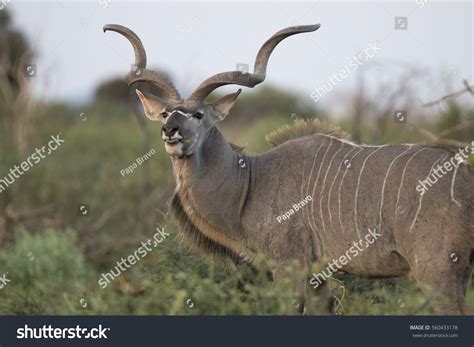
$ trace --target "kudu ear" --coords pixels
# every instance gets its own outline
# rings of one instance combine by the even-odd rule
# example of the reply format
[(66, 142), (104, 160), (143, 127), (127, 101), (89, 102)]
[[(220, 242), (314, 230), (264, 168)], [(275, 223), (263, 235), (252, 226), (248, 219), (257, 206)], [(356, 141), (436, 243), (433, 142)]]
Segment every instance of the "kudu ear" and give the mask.
[(143, 106), (145, 114), (150, 120), (155, 121), (159, 121), (163, 122), (164, 120), (161, 114), (165, 107), (165, 103), (159, 98), (155, 96), (146, 93), (142, 93), (140, 90), (136, 89), (136, 92)]
[(223, 120), (229, 113), (239, 95), (240, 95), (241, 91), (241, 89), (240, 88), (237, 92), (227, 95), (219, 99), (212, 104), (213, 107), (216, 112), (217, 110), (217, 116), (219, 120)]

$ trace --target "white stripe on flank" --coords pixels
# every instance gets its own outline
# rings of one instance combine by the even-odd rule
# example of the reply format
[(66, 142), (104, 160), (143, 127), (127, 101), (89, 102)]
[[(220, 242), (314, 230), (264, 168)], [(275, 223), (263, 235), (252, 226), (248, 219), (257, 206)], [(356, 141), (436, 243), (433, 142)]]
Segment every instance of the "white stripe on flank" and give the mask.
[(304, 191), (304, 187), (303, 185), (305, 173), (306, 161), (306, 156), (308, 148), (306, 148), (304, 152), (303, 159), (304, 157), (303, 164), (301, 179), (300, 194), (303, 198)]
[(400, 185), (398, 191), (396, 204), (395, 209), (395, 213), (397, 216), (398, 212), (398, 207), (400, 196), (401, 190), (403, 186), (404, 179), (406, 170), (411, 160), (419, 153), (426, 149), (426, 147), (423, 147), (414, 153), (407, 161), (404, 167), (404, 171), (403, 169)]
[(329, 147), (327, 147), (320, 166), (319, 168), (317, 177), (314, 184), (312, 194), (311, 193), (312, 198), (311, 211), (311, 216), (313, 221), (313, 225), (316, 226), (316, 222), (314, 216), (314, 202), (316, 199), (314, 195), (315, 193), (315, 191), (318, 185), (319, 178), (321, 171), (322, 167), (324, 163), (325, 158), (332, 145), (333, 139), (332, 137), (328, 146)]
[(320, 213), (323, 230), (324, 233), (325, 231), (325, 225), (322, 210), (323, 199), (326, 182), (328, 173), (331, 167), (332, 163), (334, 159), (337, 155), (343, 148), (344, 147), (344, 143), (341, 142), (341, 146), (340, 147), (335, 153), (331, 159), (329, 163), (328, 168), (325, 175), (323, 185), (323, 187), (321, 191), (320, 208)]
[(379, 147), (368, 155), (365, 159), (361, 168), (358, 178), (358, 180), (355, 193), (354, 212), (354, 222), (359, 239), (361, 239), (360, 231), (358, 227), (357, 214), (357, 205), (358, 193), (362, 174), (365, 168), (366, 163), (370, 157), (376, 153), (380, 150), (384, 148), (389, 145), (384, 145)]
[(323, 146), (319, 146), (319, 147), (314, 157), (313, 163), (312, 166), (310, 173), (310, 175), (307, 186), (306, 190), (307, 194), (306, 195), (308, 194), (309, 190), (310, 183), (312, 176), (314, 168), (316, 161), (316, 159), (320, 151)]
[[(313, 173), (314, 167), (316, 162), (316, 158), (318, 157), (320, 151), (323, 146), (322, 144), (318, 149), (314, 157), (312, 167), (310, 172), (310, 176), (307, 184), (305, 197), (309, 195), (309, 188)], [(311, 228), (312, 228), (312, 225), (310, 220), (310, 216), (309, 209), (306, 209), (307, 219), (308, 217), (308, 222)]]
[[(349, 167), (347, 165), (343, 176), (342, 177), (338, 190), (338, 206), (339, 222), (341, 229), (341, 231), (342, 233), (343, 229), (341, 217), (341, 201), (340, 197), (341, 193), (341, 188), (345, 177), (348, 171)], [(350, 159), (349, 164), (350, 166), (356, 156), (363, 151), (363, 148), (362, 148)]]
[[(318, 250), (318, 254), (321, 254), (321, 243), (317, 234), (316, 231), (315, 227), (312, 226), (311, 221), (309, 210), (309, 209), (310, 208), (306, 209), (306, 213), (308, 220), (309, 226), (311, 230), (318, 242), (316, 242), (316, 246)], [(312, 178), (314, 167), (316, 162), (316, 158), (318, 157), (320, 151), (324, 144), (320, 145), (314, 157), (312, 167), (310, 173), (310, 175), (306, 189), (306, 196), (308, 196), (310, 183)]]
[(330, 220), (331, 227), (334, 229), (332, 219), (332, 215), (330, 209), (330, 199), (332, 190), (334, 186), (336, 180), (339, 174), (341, 168), (349, 154), (355, 150), (356, 148), (354, 147), (350, 149), (350, 150), (343, 158), (339, 166), (328, 193), (328, 209)]
[[(412, 230), (415, 224), (422, 206), (422, 202), (424, 195), (424, 194), (420, 196), (418, 208), (415, 215), (414, 219), (410, 227), (409, 232), (412, 232)], [(444, 156), (437, 159), (433, 164), (425, 180), (430, 176), (436, 164), (443, 160), (448, 156), (446, 155), (444, 155)]]
[(454, 173), (452, 178), (450, 191), (451, 199), (458, 207), (461, 207), (461, 205), (454, 197), (454, 187), (456, 175), (457, 175), (457, 171), (461, 163), (458, 163), (455, 167)]
[(379, 217), (378, 226), (379, 232), (381, 229), (382, 213), (383, 209), (384, 199), (384, 192), (388, 176), (393, 165), (398, 159), (399, 158), (409, 151), (410, 151), (413, 146), (414, 145), (409, 145), (409, 147), (403, 152), (395, 157), (390, 164), (387, 170), (383, 183), (382, 188), (381, 199), (381, 203), (379, 211)]

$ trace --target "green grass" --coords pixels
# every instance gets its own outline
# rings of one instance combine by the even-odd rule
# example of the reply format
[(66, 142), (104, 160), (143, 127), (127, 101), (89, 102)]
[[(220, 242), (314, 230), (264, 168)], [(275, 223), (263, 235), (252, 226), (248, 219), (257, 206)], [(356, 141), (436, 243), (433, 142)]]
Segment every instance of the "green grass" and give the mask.
[[(188, 252), (181, 248), (175, 230), (169, 229), (173, 237), (168, 238), (141, 261), (123, 273), (103, 290), (97, 282), (102, 273), (109, 271), (115, 264), (98, 268), (89, 263), (77, 244), (72, 231), (48, 231), (35, 235), (19, 230), (15, 245), (2, 252), (0, 261), (11, 282), (0, 293), (0, 314), (69, 314), (90, 315), (94, 314), (167, 315), (295, 315), (297, 304), (292, 296), (292, 283), (296, 282), (294, 267), (286, 267), (285, 282), (273, 283), (268, 281), (263, 271), (254, 277), (246, 266), (237, 268), (225, 264), (221, 261)], [(407, 280), (369, 280), (338, 272), (330, 282), (333, 294), (338, 300), (337, 313), (345, 315), (379, 315), (434, 314), (430, 307), (419, 310), (427, 300), (414, 283)], [(474, 291), (471, 287), (468, 297), (470, 308), (474, 309)], [(116, 260), (133, 253), (134, 248), (118, 253)], [(266, 270), (270, 265), (262, 261), (261, 266)]]

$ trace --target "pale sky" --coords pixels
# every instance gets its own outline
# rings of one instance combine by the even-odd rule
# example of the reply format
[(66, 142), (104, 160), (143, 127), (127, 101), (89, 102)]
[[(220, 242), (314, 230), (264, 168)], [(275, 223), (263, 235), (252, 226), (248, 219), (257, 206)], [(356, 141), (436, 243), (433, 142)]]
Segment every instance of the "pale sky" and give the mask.
[[(113, 23), (127, 26), (139, 35), (147, 51), (149, 67), (160, 67), (170, 73), (181, 94), (187, 95), (206, 78), (216, 73), (235, 69), (236, 63), (247, 63), (252, 67), (259, 46), (276, 31), (291, 25), (321, 23), (319, 31), (289, 37), (276, 48), (270, 59), (265, 83), (295, 91), (309, 99), (314, 87), (321, 86), (333, 74), (344, 68), (354, 54), (366, 49), (370, 43), (379, 43), (380, 50), (370, 63), (388, 62), (402, 66), (418, 66), (445, 77), (456, 87), (465, 78), (473, 83), (473, 2), (444, 2), (419, 0), (396, 2), (336, 2), (332, 1), (280, 2), (132, 2), (102, 0), (78, 2), (60, 1), (53, 2), (12, 0), (7, 6), (13, 14), (14, 25), (25, 32), (39, 54), (36, 61), (38, 72), (34, 81), (36, 93), (45, 97), (78, 102), (90, 97), (99, 82), (113, 76), (123, 76), (133, 63), (133, 50), (126, 39), (114, 32), (102, 33), (103, 24)], [(354, 87), (356, 78), (353, 73), (337, 84), (333, 91), (321, 99), (321, 103), (334, 101), (334, 97)], [(424, 91), (427, 98), (442, 95), (446, 90), (436, 85)], [(395, 16), (408, 18), (407, 30), (395, 30)], [(384, 76), (395, 76), (401, 70), (388, 67), (376, 72)], [(244, 88), (245, 93), (253, 92)], [(235, 87), (226, 87), (233, 91)]]

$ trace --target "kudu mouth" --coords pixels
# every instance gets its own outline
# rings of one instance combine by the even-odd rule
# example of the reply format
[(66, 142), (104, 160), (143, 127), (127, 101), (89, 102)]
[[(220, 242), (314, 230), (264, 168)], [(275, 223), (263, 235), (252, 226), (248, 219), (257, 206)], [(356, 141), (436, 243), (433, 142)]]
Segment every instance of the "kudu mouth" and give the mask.
[(162, 132), (162, 139), (164, 142), (166, 151), (170, 156), (182, 159), (183, 158), (191, 156), (194, 154), (195, 141), (186, 138), (182, 136), (178, 133), (171, 135), (167, 135)]
[(170, 145), (174, 145), (180, 143), (182, 143), (182, 141), (178, 139), (165, 139), (166, 144)]
[(185, 144), (189, 142), (188, 140), (184, 139), (181, 135), (177, 134), (170, 135), (166, 135), (162, 133), (162, 138), (165, 143), (169, 145), (175, 145), (179, 143), (181, 143)]

